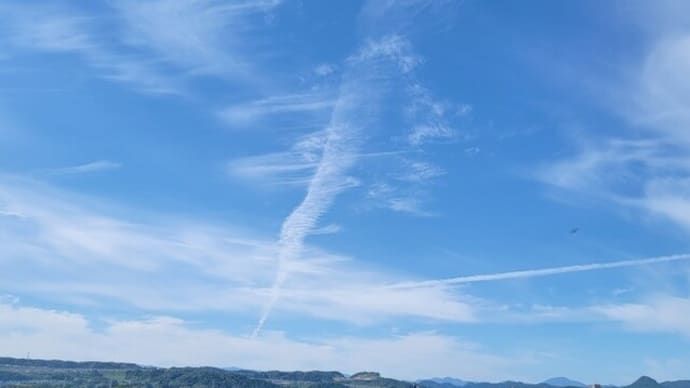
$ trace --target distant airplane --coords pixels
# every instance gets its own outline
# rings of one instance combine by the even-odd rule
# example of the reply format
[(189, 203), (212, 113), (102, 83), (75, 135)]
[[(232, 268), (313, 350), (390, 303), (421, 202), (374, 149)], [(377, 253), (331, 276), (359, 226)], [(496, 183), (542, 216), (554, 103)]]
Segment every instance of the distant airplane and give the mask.
[(576, 227), (570, 230), (570, 234), (574, 234), (578, 232), (579, 231), (579, 227)]

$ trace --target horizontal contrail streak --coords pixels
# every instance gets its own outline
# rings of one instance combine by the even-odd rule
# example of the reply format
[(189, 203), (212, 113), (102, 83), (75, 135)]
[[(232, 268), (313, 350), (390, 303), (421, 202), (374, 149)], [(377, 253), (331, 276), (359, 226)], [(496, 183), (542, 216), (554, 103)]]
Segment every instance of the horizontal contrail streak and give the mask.
[(597, 270), (639, 266), (685, 260), (690, 260), (690, 254), (679, 254), (675, 255), (661, 256), (656, 257), (603, 263), (597, 263), (557, 267), (486, 274), (457, 277), (441, 279), (413, 282), (406, 282), (394, 284), (384, 287), (388, 289), (404, 289), (459, 285), (470, 283), (494, 281), (547, 276), (567, 273), (591, 271)]

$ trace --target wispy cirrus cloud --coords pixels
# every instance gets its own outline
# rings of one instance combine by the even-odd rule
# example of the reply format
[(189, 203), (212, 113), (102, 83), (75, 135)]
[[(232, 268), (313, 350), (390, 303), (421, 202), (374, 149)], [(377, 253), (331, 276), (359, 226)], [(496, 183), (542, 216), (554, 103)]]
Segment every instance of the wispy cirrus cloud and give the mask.
[(337, 67), (335, 65), (327, 63), (323, 63), (321, 64), (316, 66), (313, 71), (316, 75), (321, 76), (323, 77), (328, 76), (336, 72), (337, 71)]
[(654, 295), (640, 302), (621, 304), (614, 304), (597, 306), (593, 308), (594, 312), (602, 315), (608, 319), (622, 324), (632, 330), (646, 332), (657, 332), (677, 334), (690, 339), (690, 298), (665, 295)]
[[(471, 138), (457, 127), (459, 120), (465, 120), (472, 110), (471, 105), (454, 103), (439, 100), (413, 76), (407, 80), (405, 93), (408, 97), (404, 107), (405, 122), (412, 127), (397, 139), (403, 141), (402, 148), (413, 154), (423, 153), (428, 146), (465, 140)], [(434, 216), (436, 212), (429, 210), (432, 189), (431, 188), (436, 180), (446, 174), (445, 170), (437, 164), (417, 157), (405, 157), (399, 159), (399, 164), (386, 179), (378, 178), (368, 187), (367, 196), (373, 208), (385, 208), (395, 212), (424, 217)], [(422, 61), (409, 59), (409, 64)]]
[(407, 187), (403, 188), (384, 182), (378, 182), (374, 183), (367, 188), (366, 197), (371, 203), (372, 207), (382, 208), (397, 212), (411, 215), (424, 217), (433, 215), (434, 214), (425, 209), (427, 192), (415, 187), (419, 181), (415, 181), (415, 185), (411, 188)]
[(72, 54), (94, 69), (98, 77), (126, 84), (142, 92), (156, 94), (186, 94), (185, 78), (198, 75), (213, 75), (236, 81), (260, 82), (253, 62), (248, 59), (246, 43), (261, 24), (256, 22), (278, 5), (280, 1), (236, 2), (228, 4), (212, 1), (176, 1), (157, 0), (143, 3), (130, 1), (114, 3), (102, 13), (89, 13), (83, 9), (43, 5), (20, 7), (6, 4), (0, 7), (0, 17), (4, 22), (3, 31), (11, 55), (20, 55), (27, 52), (54, 54)]
[(632, 76), (610, 87), (605, 94), (614, 96), (607, 103), (607, 108), (620, 115), (626, 125), (616, 135), (586, 134), (580, 137), (577, 151), (572, 155), (544, 164), (537, 174), (537, 178), (553, 187), (606, 201), (619, 206), (641, 210), (690, 230), (690, 160), (687, 156), (690, 151), (690, 138), (686, 129), (690, 126), (690, 85), (685, 75), (690, 69), (690, 30), (672, 13), (667, 11), (673, 7), (667, 2), (649, 12), (659, 19), (651, 37), (652, 45), (638, 62), (630, 67)]
[(443, 176), (446, 173), (443, 169), (433, 163), (421, 161), (411, 161), (407, 163), (407, 167), (408, 167), (404, 173), (400, 174), (399, 179), (403, 181), (414, 182), (423, 182)]
[(464, 117), (470, 114), (472, 110), (471, 105), (465, 104), (457, 104), (439, 100), (434, 97), (430, 91), (419, 83), (415, 82), (409, 87), (410, 103), (407, 109), (408, 120), (412, 123), (412, 128), (407, 135), (407, 141), (411, 146), (418, 147), (430, 143), (445, 142), (457, 140), (462, 133), (451, 124), (458, 118)]
[(422, 202), (419, 197), (415, 196), (409, 196), (407, 197), (399, 197), (389, 198), (387, 201), (388, 208), (393, 211), (411, 214), (419, 216), (431, 216), (434, 214), (426, 210), (424, 210)]
[(73, 166), (44, 170), (41, 172), (46, 175), (52, 175), (56, 176), (82, 174), (116, 170), (121, 168), (123, 164), (107, 160), (100, 160)]
[(219, 117), (229, 125), (235, 127), (244, 127), (266, 119), (276, 119), (280, 117), (290, 116), (293, 121), (299, 120), (307, 120), (310, 116), (328, 114), (330, 110), (334, 108), (335, 101), (331, 95), (320, 93), (304, 93), (297, 94), (274, 96), (262, 99), (241, 103), (227, 107), (218, 112)]
[[(258, 124), (262, 127), (295, 129), (293, 127), (309, 128), (327, 126), (328, 116), (333, 117), (343, 98), (343, 89), (352, 76), (351, 65), (356, 61), (377, 64), (382, 58), (395, 56), (399, 73), (404, 74), (394, 87), (404, 96), (401, 108), (405, 113), (405, 122), (415, 127), (442, 127), (445, 133), (434, 133), (424, 130), (407, 132), (407, 128), (391, 138), (394, 150), (386, 152), (370, 151), (359, 149), (351, 154), (359, 161), (373, 157), (387, 157), (410, 152), (419, 152), (424, 145), (453, 140), (459, 136), (459, 131), (450, 128), (450, 122), (455, 118), (467, 116), (471, 110), (470, 105), (450, 103), (438, 100), (410, 73), (423, 60), (409, 49), (410, 43), (400, 34), (395, 33), (385, 34), (378, 31), (372, 34), (385, 37), (365, 39), (359, 53), (352, 56), (343, 65), (321, 64), (313, 70), (319, 76), (331, 75), (335, 68), (343, 79), (339, 92), (331, 85), (324, 89), (322, 85), (314, 88), (317, 92), (290, 94), (279, 94), (269, 97), (235, 104), (218, 111), (218, 115), (232, 126), (240, 127)], [(366, 191), (366, 200), (373, 203), (361, 208), (386, 208), (397, 212), (422, 216), (432, 215), (426, 208), (431, 192), (428, 187), (432, 180), (442, 175), (446, 172), (439, 166), (426, 161), (401, 158), (400, 163), (385, 179), (373, 178), (362, 168), (354, 178), (348, 177), (349, 185), (379, 185)], [(276, 152), (233, 159), (227, 163), (226, 170), (231, 177), (272, 185), (305, 185), (317, 168), (312, 152), (303, 153), (301, 143), (301, 137), (288, 151)], [(366, 4), (362, 16), (368, 23), (377, 24), (376, 18), (392, 18), (390, 30), (395, 30), (405, 14), (422, 12), (427, 6), (414, 1), (406, 4), (377, 6)], [(317, 139), (324, 131), (318, 131), (305, 137)], [(381, 104), (373, 100), (371, 109), (378, 109)], [(372, 134), (361, 134), (366, 138)], [(391, 85), (382, 85), (385, 89)]]
[(426, 217), (435, 216), (434, 212), (428, 209), (431, 201), (431, 187), (446, 174), (445, 170), (436, 164), (428, 161), (404, 156), (399, 158), (398, 162), (393, 172), (388, 174), (388, 179), (379, 178), (366, 187), (367, 206), (386, 209), (391, 211), (419, 217)]
[(307, 159), (300, 153), (290, 151), (288, 152), (281, 152), (235, 159), (227, 163), (227, 171), (230, 176), (240, 178), (258, 180), (272, 185), (275, 184), (302, 185), (307, 184), (314, 169), (318, 166), (318, 162)]
[(157, 54), (159, 59), (179, 67), (190, 74), (211, 74), (225, 76), (233, 79), (254, 77), (253, 66), (248, 55), (242, 55), (249, 47), (248, 41), (252, 33), (256, 33), (263, 23), (265, 15), (280, 4), (280, 0), (241, 1), (229, 2), (184, 0), (180, 1), (157, 0), (149, 2), (128, 1), (120, 2), (114, 4), (122, 18), (123, 32), (122, 41), (130, 46), (152, 51)]
[[(35, 181), (5, 176), (0, 179), (0, 252), (0, 271), (6, 274), (3, 282), (6, 292), (79, 305), (98, 306), (116, 301), (122, 306), (149, 312), (194, 311), (238, 313), (249, 321), (254, 317), (244, 315), (259, 310), (271, 297), (271, 283), (281, 247), (271, 239), (233, 225), (221, 225), (177, 219), (173, 216), (142, 215), (140, 211), (127, 212), (116, 206), (109, 206), (96, 199), (75, 195)], [(389, 283), (398, 277), (380, 270), (371, 271), (361, 262), (304, 244), (300, 248), (299, 260), (284, 261), (281, 269), (290, 275), (284, 282), (278, 311), (361, 325), (384, 321), (394, 317), (414, 316), (447, 321), (470, 322), (475, 320), (473, 301), (443, 288), (419, 290), (386, 290), (372, 294), (380, 285)], [(309, 233), (335, 232), (336, 227), (312, 228)]]
[(427, 123), (416, 125), (414, 127), (408, 136), (408, 140), (410, 144), (416, 146), (421, 145), (430, 141), (447, 140), (452, 139), (455, 135), (455, 131), (446, 124), (437, 122), (435, 123)]
[(12, 49), (16, 51), (35, 51), (49, 53), (73, 54), (99, 71), (101, 77), (134, 86), (139, 90), (149, 93), (162, 94), (178, 94), (178, 86), (155, 70), (150, 61), (135, 55), (119, 53), (108, 48), (99, 41), (92, 31), (94, 19), (88, 16), (60, 10), (33, 8), (29, 7), (18, 9), (5, 6), (0, 9), (0, 16), (7, 21), (4, 28)]
[(233, 159), (226, 164), (226, 170), (229, 175), (236, 178), (247, 179), (270, 185), (296, 185), (300, 186), (308, 184), (317, 167), (322, 156), (327, 137), (327, 131), (316, 131), (300, 137), (292, 146), (290, 150), (283, 152), (278, 152)]

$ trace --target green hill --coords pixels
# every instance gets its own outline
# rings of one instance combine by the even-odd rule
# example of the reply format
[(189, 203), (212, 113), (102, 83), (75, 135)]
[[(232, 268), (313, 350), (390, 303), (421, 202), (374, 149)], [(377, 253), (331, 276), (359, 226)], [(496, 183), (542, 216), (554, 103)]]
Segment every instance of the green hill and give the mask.
[[(167, 368), (145, 367), (130, 363), (104, 362), (81, 362), (54, 360), (35, 360), (0, 357), (0, 388), (61, 387), (82, 387), (109, 388), (113, 387), (188, 388), (222, 387), (245, 388), (458, 388), (456, 386), (425, 379), (416, 383), (382, 377), (376, 372), (360, 372), (348, 377), (338, 371), (296, 371), (292, 372), (276, 371), (228, 370), (210, 367), (179, 367)], [(673, 381), (660, 383), (649, 377), (643, 376), (633, 383), (622, 388), (690, 388), (690, 380)], [(520, 382), (507, 381), (498, 383), (465, 383), (462, 388), (558, 388), (548, 384), (531, 384)]]
[(298, 371), (294, 372), (272, 371), (228, 370), (209, 367), (158, 368), (141, 366), (129, 363), (97, 362), (80, 362), (53, 360), (36, 360), (5, 358), (0, 358), (0, 387), (97, 387), (194, 388), (214, 387), (255, 388), (378, 388), (414, 388), (416, 384), (382, 377), (377, 373), (370, 372), (353, 376), (349, 378), (339, 372), (310, 371), (306, 372)]

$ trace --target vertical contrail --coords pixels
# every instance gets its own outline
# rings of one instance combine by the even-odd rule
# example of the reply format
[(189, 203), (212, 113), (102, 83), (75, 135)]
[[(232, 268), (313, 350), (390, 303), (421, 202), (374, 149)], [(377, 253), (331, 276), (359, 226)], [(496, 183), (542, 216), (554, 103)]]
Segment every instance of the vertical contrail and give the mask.
[(276, 302), (280, 297), (282, 287), (288, 276), (291, 262), (299, 258), (306, 236), (314, 230), (320, 217), (329, 207), (338, 193), (350, 185), (347, 172), (354, 163), (356, 158), (358, 145), (362, 130), (370, 126), (375, 117), (377, 107), (388, 86), (386, 82), (406, 69), (398, 62), (401, 57), (401, 50), (406, 49), (405, 41), (396, 36), (392, 36), (368, 44), (354, 56), (348, 59), (337, 99), (327, 131), (327, 137), (320, 161), (309, 183), (306, 196), (284, 221), (281, 229), (279, 241), (279, 256), (277, 274), (270, 291), (270, 297), (251, 336), (256, 337), (262, 329)]
[(316, 171), (309, 184), (306, 196), (300, 204), (291, 213), (282, 224), (279, 242), (279, 257), (277, 274), (270, 292), (270, 299), (264, 308), (258, 323), (253, 332), (254, 337), (260, 332), (274, 305), (280, 295), (280, 291), (288, 275), (290, 262), (298, 258), (302, 250), (304, 239), (315, 227), (319, 218), (331, 204), (337, 193), (345, 187), (345, 173), (353, 162), (354, 158), (350, 148), (348, 137), (348, 128), (331, 123), (328, 133), (327, 141), (324, 147), (322, 157)]

